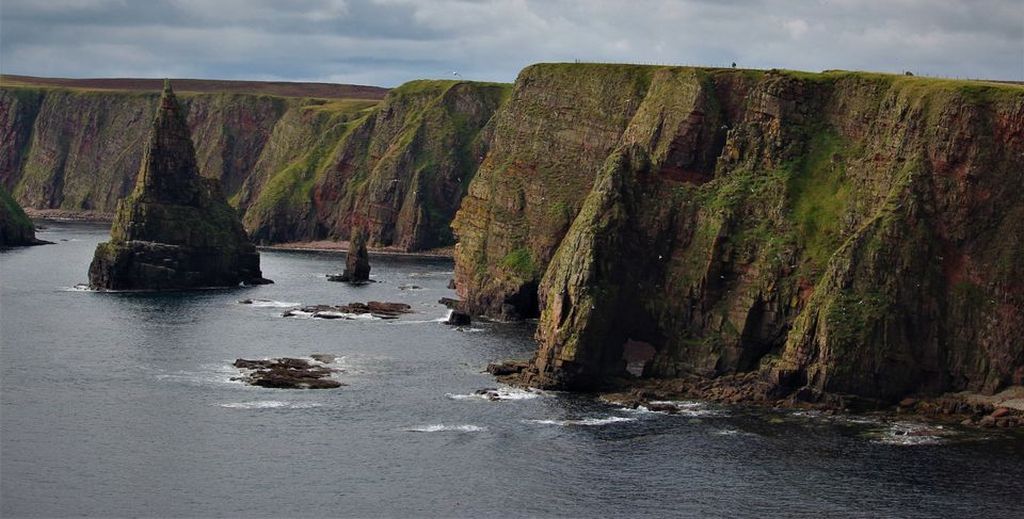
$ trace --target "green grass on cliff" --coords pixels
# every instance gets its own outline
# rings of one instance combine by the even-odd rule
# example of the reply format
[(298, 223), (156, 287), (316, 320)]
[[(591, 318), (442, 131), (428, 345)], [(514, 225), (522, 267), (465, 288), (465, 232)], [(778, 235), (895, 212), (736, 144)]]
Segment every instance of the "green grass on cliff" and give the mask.
[(511, 273), (516, 275), (522, 279), (527, 280), (533, 279), (537, 273), (537, 269), (531, 253), (529, 249), (523, 247), (515, 250), (509, 253), (502, 259), (501, 264), (502, 268)]
[(805, 255), (815, 268), (823, 268), (840, 243), (841, 218), (849, 206), (851, 193), (845, 177), (844, 152), (846, 143), (831, 131), (818, 131), (811, 138), (804, 161), (794, 167), (787, 186), (793, 218), (797, 233), (804, 247)]

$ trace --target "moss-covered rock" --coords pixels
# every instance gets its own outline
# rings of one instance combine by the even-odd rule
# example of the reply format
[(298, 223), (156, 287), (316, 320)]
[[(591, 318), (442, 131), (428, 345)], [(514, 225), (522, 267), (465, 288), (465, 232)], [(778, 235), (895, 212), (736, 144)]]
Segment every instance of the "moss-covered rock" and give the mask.
[(200, 177), (190, 133), (180, 106), (168, 83), (162, 95), (133, 193), (120, 202), (111, 233), (111, 241), (99, 245), (89, 269), (89, 283), (92, 288), (111, 290), (151, 290), (235, 286), (241, 283), (252, 284), (267, 283), (260, 273), (258, 252), (250, 242), (237, 215), (224, 198), (217, 180)]
[(0, 247), (34, 245), (48, 243), (36, 238), (34, 225), (21, 208), (2, 185), (0, 185)]

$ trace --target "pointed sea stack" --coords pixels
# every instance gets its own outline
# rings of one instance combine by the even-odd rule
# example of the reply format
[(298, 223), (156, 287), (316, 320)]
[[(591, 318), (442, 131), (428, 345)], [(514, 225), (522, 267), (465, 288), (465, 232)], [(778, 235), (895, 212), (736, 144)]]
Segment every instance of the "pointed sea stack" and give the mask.
[(235, 210), (228, 204), (221, 191), (219, 180), (200, 177), (194, 148), (183, 112), (169, 84), (166, 80), (164, 89), (134, 190), (129, 196), (119, 202), (111, 233), (111, 241), (98, 245), (88, 274), (91, 288), (113, 290), (165, 290), (270, 283), (261, 275), (258, 253), (248, 237)]
[(363, 228), (352, 229), (350, 237), (349, 245), (346, 257), (346, 265), (345, 269), (341, 275), (328, 275), (328, 281), (344, 282), (356, 284), (363, 284), (369, 282), (369, 275), (371, 268), (369, 263), (368, 254), (366, 243), (366, 232)]

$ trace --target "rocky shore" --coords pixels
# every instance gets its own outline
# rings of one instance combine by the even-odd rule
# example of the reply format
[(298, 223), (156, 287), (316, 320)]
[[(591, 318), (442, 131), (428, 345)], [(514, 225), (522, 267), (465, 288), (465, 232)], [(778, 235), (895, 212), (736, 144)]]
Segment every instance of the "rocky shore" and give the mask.
[[(1024, 428), (1024, 386), (1013, 386), (993, 395), (984, 395), (970, 392), (950, 393), (937, 396), (908, 397), (895, 404), (880, 400), (847, 394), (825, 393), (806, 388), (795, 391), (787, 390), (756, 372), (710, 378), (695, 375), (663, 379), (629, 378), (612, 378), (594, 391), (602, 401), (631, 408), (643, 407), (649, 410), (673, 414), (680, 411), (669, 402), (683, 400), (698, 400), (731, 405), (751, 405), (773, 408), (813, 409), (828, 415), (866, 413), (887, 415), (916, 416), (926, 420), (982, 428)], [(486, 371), (494, 375), (499, 382), (523, 388), (533, 387), (529, 361), (511, 360), (488, 364)]]

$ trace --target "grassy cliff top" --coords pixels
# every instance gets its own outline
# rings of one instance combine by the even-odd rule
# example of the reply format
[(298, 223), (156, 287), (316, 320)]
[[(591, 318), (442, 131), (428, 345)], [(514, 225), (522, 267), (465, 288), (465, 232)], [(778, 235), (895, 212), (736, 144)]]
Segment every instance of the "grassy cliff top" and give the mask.
[(890, 83), (894, 85), (940, 90), (991, 89), (1016, 94), (1024, 92), (1024, 82), (971, 79), (952, 79), (877, 72), (838, 70), (828, 70), (820, 72), (812, 72), (782, 69), (751, 69), (719, 67), (705, 67), (658, 65), (646, 65), (619, 63), (540, 63), (528, 66), (521, 72), (521, 76), (532, 73), (554, 74), (577, 74), (630, 73), (647, 77), (660, 70), (690, 70), (708, 73), (738, 73), (755, 77), (774, 74), (815, 82), (833, 82), (841, 80), (859, 79)]
[[(379, 101), (385, 97), (389, 89), (372, 86), (320, 83), (189, 79), (171, 79), (172, 83), (176, 91), (182, 93), (238, 93), (271, 95), (285, 97), (297, 97), (335, 99), (355, 99)], [(88, 79), (66, 78), (47, 78), (4, 74), (0, 76), (0, 87), (42, 87), (105, 91), (126, 91), (159, 93), (163, 87), (163, 79), (123, 78), (92, 78)]]

